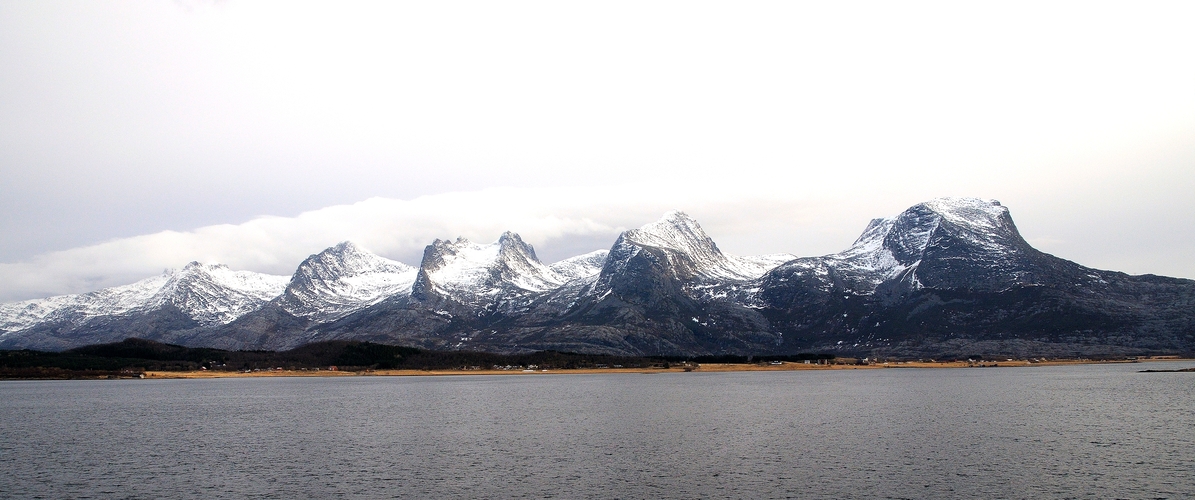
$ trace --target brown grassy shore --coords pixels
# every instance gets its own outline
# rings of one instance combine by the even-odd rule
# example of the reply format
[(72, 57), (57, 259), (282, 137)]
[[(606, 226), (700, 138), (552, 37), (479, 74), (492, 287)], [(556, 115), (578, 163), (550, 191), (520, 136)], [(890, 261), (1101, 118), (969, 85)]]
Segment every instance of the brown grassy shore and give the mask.
[(1076, 359), (989, 361), (976, 362), (960, 361), (897, 361), (881, 363), (857, 364), (841, 361), (830, 364), (808, 364), (797, 362), (785, 362), (781, 364), (723, 364), (709, 363), (697, 365), (674, 364), (667, 368), (658, 367), (644, 368), (589, 368), (546, 370), (495, 370), (491, 369), (417, 370), (367, 370), (363, 371), (305, 370), (264, 370), (247, 372), (211, 370), (189, 371), (145, 371), (145, 378), (154, 379), (246, 378), (259, 377), (323, 377), (368, 376), (431, 376), (581, 374), (617, 373), (634, 374), (648, 374), (694, 372), (729, 372), (880, 369), (903, 368), (931, 369), (936, 368), (996, 368), (1123, 363), (1162, 361), (1195, 361), (1191, 359), (1166, 356), (1159, 356), (1134, 360), (1098, 360)]

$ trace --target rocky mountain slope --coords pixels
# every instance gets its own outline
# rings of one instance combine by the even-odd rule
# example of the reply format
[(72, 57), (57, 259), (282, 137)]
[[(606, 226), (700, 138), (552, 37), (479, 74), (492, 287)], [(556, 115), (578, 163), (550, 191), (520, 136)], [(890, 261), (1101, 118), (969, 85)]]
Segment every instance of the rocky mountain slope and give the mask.
[(1195, 351), (1195, 281), (1094, 270), (1035, 250), (1021, 237), (1007, 209), (994, 201), (943, 197), (916, 205), (894, 217), (873, 220), (851, 247), (837, 254), (799, 258), (788, 254), (742, 258), (723, 253), (697, 222), (680, 211), (621, 234), (611, 247), (546, 266), (517, 234), (507, 232), (491, 245), (461, 240), (437, 240), (427, 247), (418, 268), (379, 257), (345, 241), (305, 260), (289, 280), (197, 264), (131, 285), (84, 294), (0, 305), (0, 347), (62, 348), (135, 336), (187, 345), (239, 349), (285, 349), (321, 340), (352, 339), (436, 348), (518, 352), (547, 349), (593, 353), (699, 355), (815, 352), (909, 357), (1109, 355)]

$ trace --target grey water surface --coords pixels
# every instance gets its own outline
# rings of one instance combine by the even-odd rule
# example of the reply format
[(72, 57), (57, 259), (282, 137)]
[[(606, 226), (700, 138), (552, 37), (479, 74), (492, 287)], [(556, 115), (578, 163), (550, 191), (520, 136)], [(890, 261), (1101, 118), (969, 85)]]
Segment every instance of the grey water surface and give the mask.
[(1195, 495), (1195, 373), (1136, 373), (1143, 368), (1181, 368), (1188, 362), (1024, 368), (920, 369), (714, 373), (218, 379), (206, 380), (0, 381), (0, 498), (995, 498), (1186, 498)]

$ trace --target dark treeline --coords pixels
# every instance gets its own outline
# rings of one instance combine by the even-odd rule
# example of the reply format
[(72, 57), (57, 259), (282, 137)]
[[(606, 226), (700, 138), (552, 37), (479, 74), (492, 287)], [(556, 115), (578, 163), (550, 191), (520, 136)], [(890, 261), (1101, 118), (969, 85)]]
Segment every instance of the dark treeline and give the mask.
[(145, 371), (185, 371), (205, 369), (235, 371), (273, 369), (327, 369), (331, 367), (341, 370), (391, 369), (415, 369), (419, 370), (516, 368), (567, 369), (609, 366), (646, 367), (660, 362), (648, 358), (569, 353), (552, 351), (542, 351), (524, 354), (506, 355), (467, 351), (434, 351), (405, 347), (353, 341), (332, 341), (309, 344), (289, 351), (228, 351), (206, 348), (190, 348), (138, 339), (128, 339), (117, 343), (92, 345), (61, 352), (47, 352), (27, 350), (0, 351), (0, 378), (99, 378), (115, 376), (136, 376)]
[(780, 356), (633, 357), (546, 351), (508, 355), (469, 351), (437, 351), (356, 341), (329, 341), (310, 344), (287, 351), (229, 351), (207, 348), (192, 348), (138, 339), (128, 339), (121, 342), (86, 346), (62, 352), (47, 352), (28, 350), (0, 351), (0, 378), (85, 378), (134, 377), (146, 371), (175, 371), (210, 370), (233, 371), (276, 369), (326, 369), (334, 367), (339, 370), (400, 369), (426, 370), (515, 368), (564, 369), (612, 367), (641, 368), (683, 362), (710, 363), (740, 363), (834, 359), (830, 354), (803, 354)]

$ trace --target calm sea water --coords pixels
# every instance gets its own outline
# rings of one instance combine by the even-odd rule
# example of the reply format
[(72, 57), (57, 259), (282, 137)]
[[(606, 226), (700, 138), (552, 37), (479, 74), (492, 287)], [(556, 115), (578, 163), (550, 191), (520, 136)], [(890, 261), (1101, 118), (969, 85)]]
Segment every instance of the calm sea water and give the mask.
[(1195, 373), (1136, 373), (1140, 368), (1187, 367), (1183, 364), (1148, 364), (988, 369), (573, 375), (225, 379), (221, 380), (0, 381), (0, 497), (9, 498), (1114, 498), (1187, 498), (1195, 496)]

